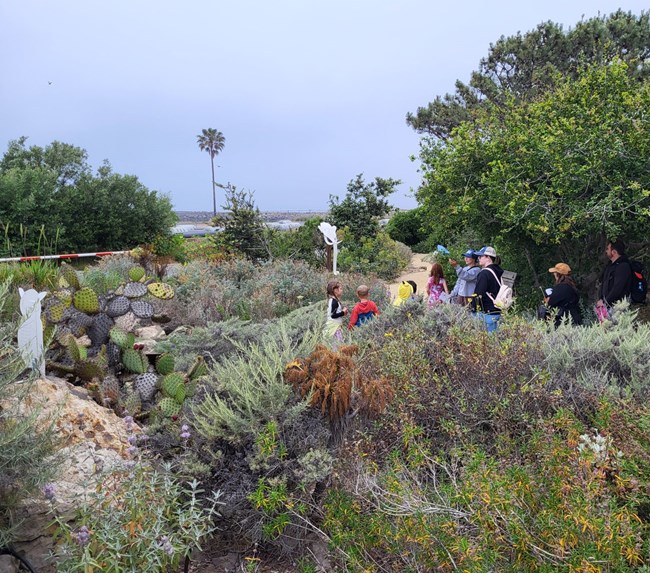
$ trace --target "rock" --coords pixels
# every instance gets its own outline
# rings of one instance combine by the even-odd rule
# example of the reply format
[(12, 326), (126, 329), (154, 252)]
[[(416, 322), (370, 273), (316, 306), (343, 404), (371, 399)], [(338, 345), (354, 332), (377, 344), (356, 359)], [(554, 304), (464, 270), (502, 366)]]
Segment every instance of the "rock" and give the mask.
[[(29, 396), (21, 405), (24, 412), (38, 412), (37, 423), (42, 426), (52, 424), (59, 443), (59, 450), (52, 460), (60, 469), (53, 481), (55, 492), (54, 504), (57, 514), (68, 520), (72, 520), (76, 508), (87, 493), (95, 488), (97, 475), (128, 460), (128, 433), (126, 425), (113, 411), (102, 407), (93, 400), (85, 389), (74, 386), (59, 378), (49, 377), (35, 381)], [(48, 573), (55, 570), (46, 560), (52, 548), (52, 540), (48, 529), (52, 522), (49, 503), (43, 498), (28, 499), (17, 510), (18, 520), (23, 520), (17, 531), (17, 539), (13, 546), (25, 555), (40, 573)], [(139, 433), (139, 427), (134, 424), (132, 432)]]
[(167, 336), (163, 328), (157, 324), (151, 325), (153, 326), (142, 327), (135, 330), (135, 334), (138, 339), (137, 342), (143, 345), (143, 350), (147, 355), (156, 354), (155, 349), (157, 342)]

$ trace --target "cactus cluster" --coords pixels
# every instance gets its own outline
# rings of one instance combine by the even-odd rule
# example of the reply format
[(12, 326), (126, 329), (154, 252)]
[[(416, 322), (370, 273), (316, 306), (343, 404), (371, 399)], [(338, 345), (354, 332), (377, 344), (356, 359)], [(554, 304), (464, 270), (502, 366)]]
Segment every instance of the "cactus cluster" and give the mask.
[(154, 364), (136, 339), (135, 328), (149, 324), (155, 312), (151, 297), (167, 301), (174, 296), (173, 288), (166, 284), (148, 280), (143, 267), (133, 266), (128, 271), (129, 281), (105, 295), (100, 295), (89, 286), (83, 286), (76, 271), (65, 263), (61, 269), (58, 289), (45, 298), (43, 317), (45, 328), (55, 332), (55, 340), (48, 352), (48, 365), (50, 369), (72, 377), (86, 386), (100, 403), (136, 415), (140, 413), (174, 416), (179, 414), (187, 397), (194, 394), (197, 378), (207, 373), (205, 361), (199, 357), (187, 373), (176, 371), (173, 355), (167, 354), (158, 355)]

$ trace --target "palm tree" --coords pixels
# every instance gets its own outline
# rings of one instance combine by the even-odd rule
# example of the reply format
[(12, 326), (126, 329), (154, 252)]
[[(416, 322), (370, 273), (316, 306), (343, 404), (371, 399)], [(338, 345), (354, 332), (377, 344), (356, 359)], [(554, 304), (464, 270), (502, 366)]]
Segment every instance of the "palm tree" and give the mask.
[(213, 215), (216, 216), (216, 185), (214, 173), (214, 159), (223, 149), (225, 145), (225, 137), (221, 132), (213, 128), (209, 128), (207, 129), (202, 129), (202, 134), (197, 136), (197, 142), (201, 151), (207, 151), (210, 155), (211, 159), (212, 177), (213, 211)]

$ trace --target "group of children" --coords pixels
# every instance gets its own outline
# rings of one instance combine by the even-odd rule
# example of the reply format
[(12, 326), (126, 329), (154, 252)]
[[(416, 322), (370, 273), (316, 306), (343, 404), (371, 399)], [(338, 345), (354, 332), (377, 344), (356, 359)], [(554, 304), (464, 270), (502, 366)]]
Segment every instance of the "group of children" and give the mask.
[[(353, 308), (351, 313), (340, 303), (340, 297), (342, 293), (342, 284), (336, 280), (330, 280), (327, 286), (328, 303), (327, 308), (327, 318), (324, 333), (327, 338), (333, 338), (339, 341), (343, 339), (344, 316), (350, 315), (347, 328), (350, 330), (365, 323), (381, 313), (373, 301), (369, 300), (369, 286), (361, 284), (357, 287), (356, 292), (359, 301)], [(429, 309), (437, 304), (447, 301), (449, 297), (449, 290), (444, 275), (442, 266), (438, 263), (433, 263), (427, 285), (427, 297)], [(393, 304), (399, 306), (417, 293), (417, 285), (413, 280), (401, 282), (398, 291), (397, 296)]]

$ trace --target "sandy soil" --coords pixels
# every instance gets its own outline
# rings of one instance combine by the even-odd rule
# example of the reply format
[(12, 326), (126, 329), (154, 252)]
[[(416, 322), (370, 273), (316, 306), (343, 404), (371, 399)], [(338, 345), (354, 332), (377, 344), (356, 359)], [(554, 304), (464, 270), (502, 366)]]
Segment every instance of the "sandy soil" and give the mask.
[(428, 280), (431, 263), (424, 260), (431, 256), (427, 254), (414, 254), (408, 267), (400, 277), (394, 282), (389, 284), (392, 298), (396, 297), (398, 288), (402, 281), (407, 280), (413, 280), (417, 285), (417, 293), (426, 293), (426, 285)]

